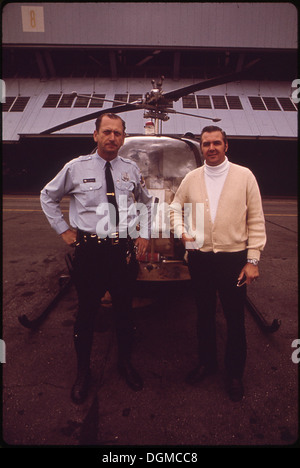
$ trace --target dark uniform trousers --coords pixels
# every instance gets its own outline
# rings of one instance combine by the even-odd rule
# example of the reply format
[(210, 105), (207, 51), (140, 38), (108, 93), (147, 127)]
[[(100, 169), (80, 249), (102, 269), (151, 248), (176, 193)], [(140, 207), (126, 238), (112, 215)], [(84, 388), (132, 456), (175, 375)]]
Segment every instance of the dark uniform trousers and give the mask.
[(246, 294), (246, 285), (237, 288), (237, 279), (247, 260), (247, 251), (243, 251), (231, 253), (223, 252), (216, 253), (210, 252), (190, 251), (188, 255), (188, 262), (197, 308), (197, 328), (199, 363), (212, 369), (217, 367), (216, 317), (217, 293), (221, 302), (227, 325), (227, 339), (225, 353), (225, 368), (229, 377), (241, 378), (244, 371), (247, 350), (244, 319), (244, 314)]
[(115, 316), (116, 330), (119, 358), (129, 359), (131, 354), (132, 338), (133, 329), (131, 313), (132, 312), (131, 301), (132, 297), (130, 280), (126, 258), (127, 246), (127, 239), (121, 239), (119, 245), (113, 245), (109, 242), (100, 244), (93, 242), (81, 243), (75, 250), (73, 269), (73, 278), (78, 297), (78, 312), (74, 327), (74, 341), (78, 364), (78, 371), (84, 371), (88, 370), (92, 345), (95, 316), (100, 306), (101, 299), (108, 290), (111, 295), (113, 309)]

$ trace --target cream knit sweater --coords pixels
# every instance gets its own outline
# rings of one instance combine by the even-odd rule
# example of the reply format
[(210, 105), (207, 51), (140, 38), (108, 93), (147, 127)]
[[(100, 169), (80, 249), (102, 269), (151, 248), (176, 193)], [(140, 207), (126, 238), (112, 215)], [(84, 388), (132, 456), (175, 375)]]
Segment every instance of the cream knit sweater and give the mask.
[(183, 232), (188, 232), (189, 228), (183, 221), (182, 211), (185, 203), (191, 203), (193, 208), (191, 219), (192, 223), (192, 230), (196, 230), (196, 211), (195, 207), (198, 202), (204, 211), (204, 241), (200, 250), (206, 252), (210, 251), (217, 252), (234, 252), (248, 249), (247, 258), (255, 258), (259, 260), (261, 252), (264, 248), (266, 241), (265, 223), (260, 192), (257, 182), (253, 174), (248, 168), (229, 162), (229, 169), (219, 199), (214, 222), (212, 222), (210, 211), (209, 200), (205, 182), (204, 166), (196, 169), (186, 175), (176, 193), (170, 208), (170, 219), (172, 229), (176, 237), (181, 237)]

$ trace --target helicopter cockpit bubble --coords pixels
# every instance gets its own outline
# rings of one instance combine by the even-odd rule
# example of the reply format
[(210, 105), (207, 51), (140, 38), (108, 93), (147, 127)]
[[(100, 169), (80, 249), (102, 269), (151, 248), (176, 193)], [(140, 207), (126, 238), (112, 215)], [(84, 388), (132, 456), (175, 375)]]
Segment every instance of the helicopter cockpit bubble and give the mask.
[(202, 164), (200, 152), (200, 144), (194, 139), (163, 136), (144, 135), (138, 136), (126, 137), (124, 143), (119, 152), (120, 156), (133, 160), (138, 165), (150, 193), (156, 201), (155, 228), (152, 232), (151, 241), (151, 250), (139, 263), (139, 269), (138, 280), (145, 281), (180, 281), (189, 279), (188, 269), (184, 261), (184, 249), (180, 239), (175, 239), (170, 230), (168, 218), (168, 209), (183, 178), (189, 172)]

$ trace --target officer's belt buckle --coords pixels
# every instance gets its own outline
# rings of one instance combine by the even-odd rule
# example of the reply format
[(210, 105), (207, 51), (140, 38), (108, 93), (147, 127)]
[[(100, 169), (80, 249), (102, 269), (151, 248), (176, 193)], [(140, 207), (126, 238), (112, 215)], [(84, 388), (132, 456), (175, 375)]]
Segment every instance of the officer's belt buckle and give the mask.
[[(119, 232), (115, 232), (111, 233), (109, 237), (104, 238), (100, 237), (96, 234), (83, 232), (82, 235), (83, 241), (84, 243), (88, 243), (89, 241), (93, 242), (97, 242), (99, 244), (115, 245), (119, 245), (120, 241), (120, 239)], [(80, 244), (80, 240), (79, 238), (79, 242), (78, 246)]]
[(112, 245), (116, 245), (119, 244), (119, 233), (117, 232), (113, 233), (111, 233), (111, 241)]
[(94, 240), (97, 240), (98, 244), (101, 244), (102, 240), (97, 234), (90, 234), (90, 238)]

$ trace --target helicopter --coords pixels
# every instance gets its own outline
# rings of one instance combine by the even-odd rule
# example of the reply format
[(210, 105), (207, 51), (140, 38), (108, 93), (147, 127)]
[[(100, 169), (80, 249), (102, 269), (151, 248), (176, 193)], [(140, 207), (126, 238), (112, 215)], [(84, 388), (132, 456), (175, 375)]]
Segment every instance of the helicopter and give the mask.
[[(140, 100), (130, 103), (119, 102), (117, 106), (99, 111), (77, 118), (43, 131), (42, 135), (49, 135), (57, 131), (82, 122), (92, 120), (105, 113), (121, 113), (135, 110), (144, 109), (144, 118), (152, 119), (145, 124), (145, 135), (137, 136), (126, 136), (125, 141), (119, 152), (120, 156), (131, 159), (137, 163), (144, 177), (147, 188), (153, 195), (155, 205), (165, 204), (169, 205), (172, 201), (176, 191), (182, 180), (187, 173), (203, 164), (203, 159), (200, 149), (200, 142), (190, 133), (178, 138), (163, 135), (159, 123), (169, 119), (168, 113), (180, 114), (218, 122), (222, 120), (186, 113), (178, 112), (169, 107), (171, 102), (194, 92), (241, 79), (254, 64), (260, 59), (250, 63), (242, 70), (198, 83), (166, 93), (162, 90), (163, 76), (157, 83), (152, 79), (153, 88)], [(185, 259), (186, 253), (180, 239), (175, 239), (169, 231), (169, 236), (164, 236), (164, 229), (160, 219), (156, 226), (156, 235), (150, 237), (150, 251), (136, 262), (138, 266), (135, 276), (138, 284), (156, 284), (176, 283), (190, 280), (187, 263)], [(25, 315), (19, 316), (19, 321), (24, 327), (31, 328), (37, 327), (47, 316), (53, 307), (66, 291), (72, 282), (72, 259), (69, 253), (65, 258), (71, 276), (60, 278), (60, 291), (43, 312), (35, 319), (31, 320)], [(276, 319), (270, 324), (247, 296), (246, 305), (262, 330), (267, 333), (274, 333), (280, 328), (281, 321)], [(111, 306), (110, 297), (104, 296), (101, 301), (102, 305)], [(139, 300), (136, 304), (137, 307), (147, 304)], [(80, 95), (74, 92), (74, 97)], [(161, 215), (161, 210), (155, 210)]]
[[(222, 119), (175, 111), (171, 106), (173, 102), (192, 93), (230, 82), (240, 80), (258, 60), (254, 60), (241, 70), (207, 80), (168, 92), (164, 93), (163, 84), (165, 77), (161, 76), (158, 81), (152, 80), (152, 89), (140, 99), (129, 103), (97, 97), (91, 98), (114, 103), (113, 107), (100, 110), (68, 121), (41, 132), (42, 135), (49, 135), (55, 132), (86, 121), (92, 120), (105, 113), (113, 113), (117, 114), (137, 110), (144, 110), (143, 118), (148, 119), (145, 125), (145, 134), (138, 136), (126, 136), (125, 141), (119, 152), (120, 156), (133, 160), (139, 166), (149, 193), (153, 196), (155, 206), (154, 227), (155, 235), (151, 236), (150, 249), (143, 257), (139, 258), (138, 267), (137, 281), (148, 282), (172, 282), (189, 280), (190, 277), (185, 259), (185, 250), (180, 240), (175, 238), (168, 229), (165, 211), (161, 207), (170, 205), (182, 180), (187, 173), (203, 164), (203, 160), (200, 149), (200, 143), (191, 132), (179, 137), (163, 136), (162, 123), (170, 119), (169, 114), (179, 114), (217, 122)], [(90, 97), (73, 91), (73, 97)]]

